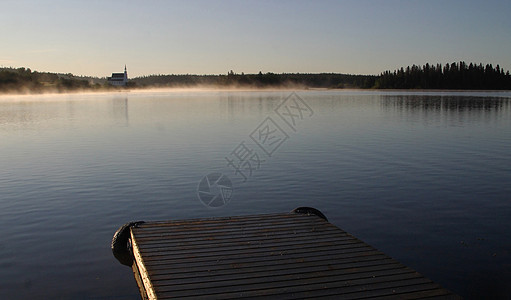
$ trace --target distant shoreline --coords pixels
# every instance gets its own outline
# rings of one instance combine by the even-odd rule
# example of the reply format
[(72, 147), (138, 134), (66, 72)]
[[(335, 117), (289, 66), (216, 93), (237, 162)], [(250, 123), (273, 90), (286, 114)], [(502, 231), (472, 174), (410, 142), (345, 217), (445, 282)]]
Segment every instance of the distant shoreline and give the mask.
[(444, 65), (440, 64), (419, 66), (415, 65), (393, 71), (386, 71), (378, 75), (359, 75), (336, 73), (280, 73), (237, 74), (230, 70), (226, 75), (150, 75), (129, 79), (125, 87), (116, 87), (109, 84), (106, 78), (91, 77), (57, 73), (39, 72), (24, 68), (0, 68), (0, 94), (33, 94), (56, 93), (89, 92), (102, 92), (167, 88), (182, 89), (201, 89), (205, 88), (215, 90), (227, 89), (232, 90), (276, 90), (320, 89), (409, 90), (439, 90), (460, 91), (472, 90), (476, 91), (493, 90), (511, 90), (511, 76), (509, 71), (505, 71), (498, 66), (460, 62)]

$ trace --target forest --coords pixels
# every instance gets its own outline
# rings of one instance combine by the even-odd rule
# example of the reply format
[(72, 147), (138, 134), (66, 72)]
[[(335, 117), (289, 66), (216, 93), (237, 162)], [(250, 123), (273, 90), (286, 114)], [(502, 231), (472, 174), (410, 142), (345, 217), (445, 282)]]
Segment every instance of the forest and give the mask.
[(312, 74), (302, 73), (288, 73), (276, 74), (271, 72), (254, 74), (236, 74), (231, 70), (225, 75), (153, 75), (134, 78), (131, 80), (139, 87), (174, 87), (199, 86), (236, 87), (271, 88), (272, 87), (307, 88), (370, 88), (374, 86), (377, 76), (367, 75), (356, 75), (329, 73)]
[(92, 77), (76, 76), (72, 74), (59, 74), (55, 73), (31, 71), (29, 68), (0, 68), (0, 93), (31, 93), (54, 92), (67, 92), (81, 90), (98, 90), (106, 87), (105, 86), (106, 81), (99, 78)]
[[(231, 70), (227, 74), (211, 75), (174, 74), (170, 75), (153, 75), (131, 78), (126, 88), (131, 89), (141, 88), (186, 87), (253, 88), (321, 88), (340, 89), (347, 88), (370, 89), (447, 89), (470, 90), (511, 90), (511, 76), (509, 71), (504, 71), (498, 64), (494, 67), (490, 64), (467, 64), (462, 61), (443, 65), (441, 64), (432, 65), (428, 63), (422, 66), (414, 65), (392, 71), (386, 71), (378, 75), (359, 75), (332, 73), (277, 73), (237, 74)], [(0, 68), (0, 93), (32, 93), (55, 92), (116, 90), (120, 87), (112, 87), (107, 82), (106, 77), (75, 76), (69, 73), (65, 74), (33, 71), (27, 68)]]
[(497, 65), (494, 68), (491, 63), (486, 65), (469, 63), (468, 65), (462, 61), (461, 62), (442, 65), (438, 64), (434, 65), (426, 64), (423, 67), (414, 65), (391, 72), (387, 71), (381, 74), (378, 78), (373, 88), (380, 89), (448, 89), (471, 90), (511, 90), (511, 76), (508, 70), (506, 72)]

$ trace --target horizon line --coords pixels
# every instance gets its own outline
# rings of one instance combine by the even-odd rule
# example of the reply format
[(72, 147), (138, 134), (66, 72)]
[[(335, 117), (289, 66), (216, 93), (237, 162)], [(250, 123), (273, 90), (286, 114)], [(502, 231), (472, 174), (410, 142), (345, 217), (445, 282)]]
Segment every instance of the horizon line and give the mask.
[[(443, 66), (447, 65), (463, 63), (467, 65), (472, 64), (476, 66), (482, 65), (485, 66), (490, 65), (494, 67), (500, 66), (500, 63), (495, 64), (491, 63), (473, 62), (466, 63), (465, 61), (461, 60), (447, 63), (433, 63), (415, 64), (397, 67), (392, 70), (388, 69), (375, 74), (348, 73), (338, 72), (279, 72), (281, 73), (273, 72), (264, 72), (260, 71), (256, 73), (248, 73), (242, 72), (238, 73), (234, 73), (232, 69), (225, 73), (205, 73), (201, 74), (197, 73), (155, 73), (135, 76), (131, 78), (155, 76), (220, 76), (227, 76), (231, 71), (235, 75), (256, 75), (260, 73), (265, 74), (333, 74), (340, 75), (363, 76), (380, 76), (384, 73), (389, 71), (391, 72), (415, 66), (419, 67), (423, 67), (427, 64), (431, 66), (435, 66), (439, 65)], [(102, 76), (77, 74), (69, 72), (41, 71), (32, 69), (32, 68), (23, 66), (19, 67), (0, 65), (0, 69), (19, 69), (23, 68), (32, 72), (45, 73), (50, 73), (64, 75), (71, 75), (75, 77), (85, 77), (101, 79), (110, 77), (108, 75)], [(507, 71), (511, 72), (502, 68), (500, 69), (505, 72)], [(125, 64), (125, 69), (127, 69), (127, 64)]]

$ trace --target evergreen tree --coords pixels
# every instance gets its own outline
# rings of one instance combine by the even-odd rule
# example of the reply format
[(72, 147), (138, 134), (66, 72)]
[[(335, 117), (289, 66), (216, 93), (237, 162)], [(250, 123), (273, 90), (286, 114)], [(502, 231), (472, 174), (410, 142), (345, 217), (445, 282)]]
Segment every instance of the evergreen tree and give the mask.
[(477, 65), (472, 63), (468, 65), (463, 61), (443, 65), (439, 64), (433, 66), (428, 63), (421, 67), (414, 65), (405, 68), (401, 68), (393, 72), (387, 71), (383, 72), (376, 81), (374, 87), (385, 89), (414, 89), (418, 88), (429, 89), (472, 89), (476, 90), (481, 89), (511, 89), (511, 77), (508, 72), (504, 72), (498, 64), (495, 68), (491, 63), (484, 66), (481, 64)]

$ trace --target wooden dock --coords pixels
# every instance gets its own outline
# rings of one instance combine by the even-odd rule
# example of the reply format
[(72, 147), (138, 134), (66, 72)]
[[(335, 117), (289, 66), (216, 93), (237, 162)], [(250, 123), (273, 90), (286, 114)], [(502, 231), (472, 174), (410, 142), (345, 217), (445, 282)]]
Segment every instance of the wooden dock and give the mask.
[(131, 242), (134, 259), (132, 267), (143, 299), (183, 298), (204, 299), (263, 298), (293, 299), (302, 298), (362, 299), (367, 298), (390, 299), (461, 299), (449, 291), (330, 223), (321, 217), (303, 209), (298, 212), (287, 213), (143, 223), (131, 228)]

